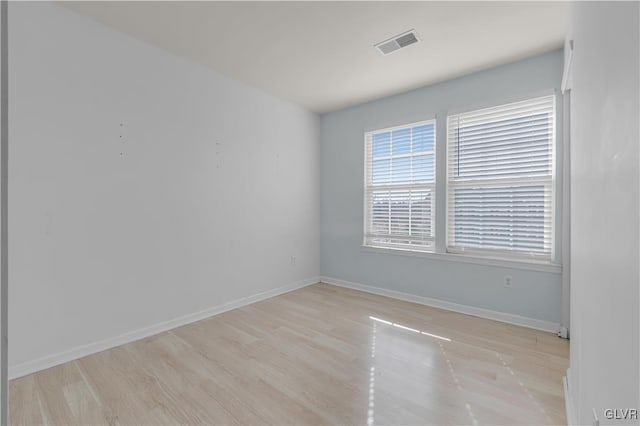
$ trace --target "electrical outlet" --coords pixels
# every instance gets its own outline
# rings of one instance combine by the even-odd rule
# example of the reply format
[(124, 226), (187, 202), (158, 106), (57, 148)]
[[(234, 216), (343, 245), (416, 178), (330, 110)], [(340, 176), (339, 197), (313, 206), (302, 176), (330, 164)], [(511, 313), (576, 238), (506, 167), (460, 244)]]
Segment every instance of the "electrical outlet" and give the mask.
[(512, 288), (512, 276), (508, 275), (507, 274), (504, 278), (504, 287), (507, 288)]
[(291, 255), (290, 260), (291, 265), (296, 265), (296, 260), (297, 262), (296, 256), (292, 256)]

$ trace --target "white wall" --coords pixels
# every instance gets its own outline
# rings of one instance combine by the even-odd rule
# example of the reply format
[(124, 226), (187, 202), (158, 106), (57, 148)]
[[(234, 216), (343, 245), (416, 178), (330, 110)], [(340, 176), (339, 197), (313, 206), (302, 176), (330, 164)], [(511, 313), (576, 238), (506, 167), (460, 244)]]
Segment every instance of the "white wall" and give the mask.
[(317, 277), (319, 216), (318, 119), (316, 115), (115, 31), (54, 4), (14, 2), (10, 4), (10, 242), (10, 364), (15, 374), (41, 367), (74, 349), (235, 300)]
[(8, 253), (5, 235), (6, 231), (7, 207), (6, 197), (7, 181), (4, 173), (8, 170), (6, 150), (7, 146), (7, 123), (8, 119), (7, 108), (7, 90), (8, 74), (6, 70), (8, 63), (6, 59), (8, 43), (7, 35), (8, 31), (7, 20), (8, 20), (7, 3), (3, 2), (0, 6), (0, 74), (0, 122), (0, 176), (0, 223), (0, 332), (0, 424), (7, 424), (7, 397), (8, 393), (7, 360), (7, 325), (6, 314), (8, 313), (6, 292), (7, 288), (7, 267)]
[[(605, 418), (605, 408), (640, 408), (639, 391), (639, 269), (639, 148), (639, 18), (640, 8), (637, 2), (622, 3), (608, 2), (579, 2), (572, 4), (572, 37), (574, 41), (573, 80), (571, 98), (571, 343), (569, 389), (578, 423), (591, 425), (594, 408), (602, 424), (617, 423)], [(638, 419), (627, 423), (638, 424)]]
[[(531, 270), (519, 265), (514, 267), (466, 263), (442, 257), (429, 258), (396, 254), (392, 251), (373, 251), (362, 247), (364, 187), (364, 132), (423, 120), (437, 115), (436, 148), (438, 165), (444, 165), (446, 153), (446, 114), (451, 110), (493, 105), (550, 92), (556, 88), (558, 98), (557, 117), (557, 164), (562, 165), (562, 96), (559, 92), (562, 74), (563, 54), (561, 49), (520, 61), (324, 115), (321, 120), (321, 275), (329, 278), (368, 285), (417, 296), (431, 298), (522, 317), (511, 319), (528, 324), (545, 324), (544, 328), (556, 329), (561, 320), (562, 277), (560, 272)], [(437, 166), (436, 223), (436, 252), (445, 251), (446, 179), (445, 168)], [(562, 170), (559, 166), (556, 217), (556, 243), (557, 261), (562, 263)], [(504, 288), (504, 275), (512, 276), (512, 288)]]

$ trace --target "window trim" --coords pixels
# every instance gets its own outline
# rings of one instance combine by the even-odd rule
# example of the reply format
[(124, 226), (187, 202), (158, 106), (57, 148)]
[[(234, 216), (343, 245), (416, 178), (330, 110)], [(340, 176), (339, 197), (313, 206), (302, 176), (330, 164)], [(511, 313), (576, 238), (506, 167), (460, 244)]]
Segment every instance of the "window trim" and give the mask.
[[(557, 174), (558, 126), (558, 103), (560, 99), (557, 89), (550, 89), (527, 94), (523, 96), (512, 97), (498, 101), (488, 102), (478, 105), (452, 109), (448, 110), (445, 119), (445, 181), (444, 185), (445, 197), (445, 233), (444, 246), (446, 255), (464, 258), (499, 262), (503, 265), (512, 263), (524, 265), (539, 266), (544, 266), (543, 270), (548, 270), (554, 272), (561, 272), (562, 266), (557, 260), (557, 228), (556, 224), (558, 203), (557, 196), (558, 187)], [(552, 132), (553, 138), (551, 145), (551, 178), (549, 183), (551, 192), (551, 222), (550, 255), (521, 254), (498, 250), (468, 249), (454, 249), (449, 247), (450, 211), (449, 191), (450, 187), (449, 171), (449, 116), (456, 115), (525, 101), (553, 95), (553, 128)], [(506, 184), (510, 182), (507, 178), (500, 181), (496, 180), (495, 183), (502, 182)], [(477, 184), (480, 180), (468, 183), (471, 185)], [(520, 184), (528, 179), (518, 179)], [(535, 181), (539, 178), (531, 178), (530, 181)]]
[(563, 265), (559, 263), (544, 261), (537, 261), (533, 259), (526, 259), (504, 258), (492, 256), (485, 256), (467, 253), (431, 252), (417, 251), (365, 245), (360, 246), (364, 252), (396, 255), (443, 261), (448, 261), (472, 264), (493, 267), (499, 267), (523, 270), (554, 273), (562, 273)]
[(557, 108), (557, 103), (559, 99), (559, 91), (554, 88), (550, 89), (546, 89), (534, 91), (530, 91), (524, 94), (509, 96), (504, 96), (488, 101), (484, 101), (468, 104), (462, 107), (453, 107), (448, 109), (445, 115), (445, 119), (451, 115), (463, 114), (477, 110), (495, 107), (507, 104), (520, 102), (528, 100), (552, 95), (556, 97), (556, 110)]
[[(363, 197), (363, 231), (362, 246), (373, 249), (382, 250), (392, 250), (405, 252), (428, 253), (435, 253), (436, 247), (436, 211), (435, 206), (437, 190), (437, 178), (436, 174), (437, 166), (437, 118), (435, 114), (424, 118), (402, 124), (396, 124), (392, 126), (373, 129), (364, 131), (364, 174)], [(395, 189), (428, 188), (431, 192), (431, 238), (422, 240), (430, 241), (430, 245), (424, 249), (413, 249), (402, 247), (395, 247), (384, 245), (375, 245), (367, 242), (370, 237), (368, 230), (369, 219), (368, 210), (368, 201), (367, 199), (370, 186), (368, 179), (369, 175), (369, 167), (368, 156), (369, 144), (368, 137), (374, 133), (383, 132), (391, 132), (394, 130), (417, 127), (424, 124), (433, 124), (434, 137), (433, 138), (433, 149), (424, 155), (433, 155), (433, 182), (424, 184), (410, 184), (382, 185), (381, 189), (391, 190)], [(407, 155), (407, 158), (412, 158), (412, 155)]]

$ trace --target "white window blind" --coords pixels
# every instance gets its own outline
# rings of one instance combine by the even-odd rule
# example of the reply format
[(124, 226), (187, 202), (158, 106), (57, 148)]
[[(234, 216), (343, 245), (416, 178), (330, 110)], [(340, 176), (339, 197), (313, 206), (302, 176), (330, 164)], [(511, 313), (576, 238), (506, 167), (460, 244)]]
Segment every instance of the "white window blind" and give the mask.
[(435, 167), (435, 120), (431, 120), (399, 127), (365, 133), (365, 217), (364, 244), (368, 246), (404, 249), (418, 251), (431, 251), (433, 247), (433, 232), (435, 195), (434, 191)]
[(553, 195), (554, 175), (553, 158), (555, 134), (555, 96), (551, 95), (524, 101), (448, 116), (447, 135), (448, 180), (447, 185), (447, 251), (455, 253), (472, 253), (508, 257), (551, 259), (553, 248)]

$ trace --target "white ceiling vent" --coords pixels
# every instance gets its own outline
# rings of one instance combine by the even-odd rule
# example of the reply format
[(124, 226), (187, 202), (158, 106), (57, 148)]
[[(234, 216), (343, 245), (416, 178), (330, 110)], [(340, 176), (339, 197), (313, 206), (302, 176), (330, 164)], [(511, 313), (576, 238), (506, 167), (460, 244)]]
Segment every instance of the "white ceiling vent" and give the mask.
[(381, 42), (374, 45), (384, 56), (390, 53), (413, 44), (417, 43), (419, 39), (414, 29), (411, 30)]

